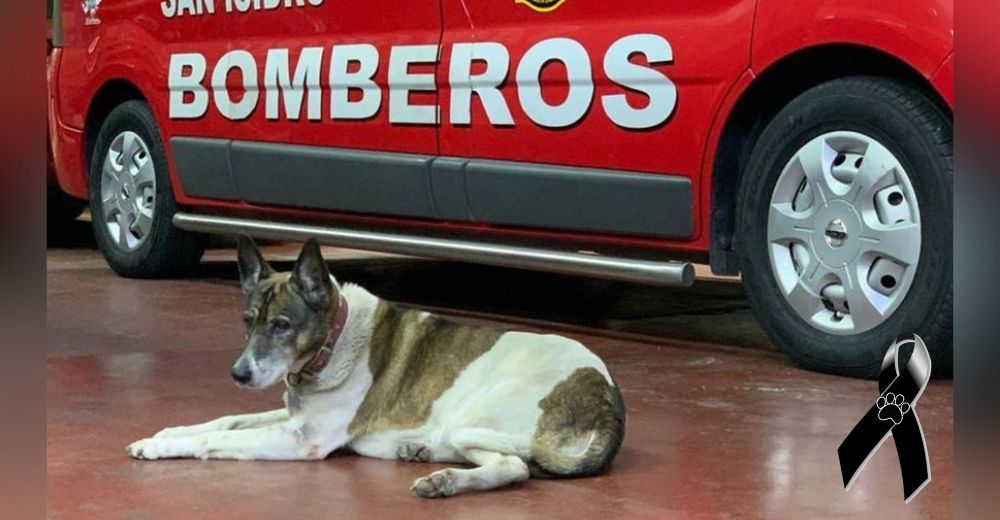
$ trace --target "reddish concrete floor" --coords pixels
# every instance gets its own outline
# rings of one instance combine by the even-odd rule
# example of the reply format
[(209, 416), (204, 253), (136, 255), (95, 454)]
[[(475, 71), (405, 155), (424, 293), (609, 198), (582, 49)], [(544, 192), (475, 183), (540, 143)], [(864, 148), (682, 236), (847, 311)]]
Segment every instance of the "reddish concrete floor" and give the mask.
[[(238, 390), (226, 374), (241, 345), (240, 297), (231, 251), (213, 252), (197, 276), (184, 281), (132, 281), (114, 277), (85, 239), (51, 248), (48, 259), (48, 513), (50, 518), (537, 518), (542, 517), (617, 518), (822, 517), (850, 515), (871, 518), (934, 518), (951, 516), (953, 496), (953, 394), (951, 381), (933, 381), (918, 404), (932, 465), (933, 482), (909, 504), (904, 504), (896, 454), (891, 440), (876, 453), (848, 493), (841, 483), (835, 448), (875, 397), (875, 383), (817, 374), (795, 368), (769, 347), (748, 315), (737, 286), (706, 282), (689, 291), (632, 294), (631, 286), (449, 264), (345, 256), (330, 265), (341, 281), (354, 280), (395, 299), (463, 312), (513, 314), (522, 325), (527, 318), (564, 323), (559, 326), (532, 324), (530, 328), (553, 327), (592, 346), (606, 361), (623, 389), (630, 419), (623, 448), (609, 473), (595, 478), (557, 481), (534, 480), (503, 491), (428, 501), (412, 497), (407, 488), (412, 480), (442, 466), (365, 459), (350, 455), (334, 456), (323, 462), (135, 461), (125, 456), (124, 445), (167, 426), (197, 422), (225, 414), (264, 410), (280, 405), (280, 390), (257, 392)], [(287, 260), (295, 255), (291, 247), (273, 247), (270, 252)], [(689, 341), (700, 336), (712, 342)]]

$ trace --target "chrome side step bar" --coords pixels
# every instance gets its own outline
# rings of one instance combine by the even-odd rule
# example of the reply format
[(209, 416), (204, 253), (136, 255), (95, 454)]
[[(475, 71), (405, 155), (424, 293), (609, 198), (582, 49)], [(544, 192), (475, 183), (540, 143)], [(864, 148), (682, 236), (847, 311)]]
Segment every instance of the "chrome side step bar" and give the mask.
[(580, 275), (613, 280), (626, 281), (665, 286), (692, 286), (694, 279), (694, 271), (691, 263), (675, 261), (661, 262), (556, 251), (536, 248), (492, 244), (464, 240), (417, 236), (388, 232), (359, 231), (346, 228), (274, 222), (250, 219), (212, 216), (177, 212), (173, 218), (174, 225), (188, 231), (222, 234), (244, 234), (260, 238), (303, 241), (313, 238), (330, 245), (446, 260), (462, 261), (557, 273)]

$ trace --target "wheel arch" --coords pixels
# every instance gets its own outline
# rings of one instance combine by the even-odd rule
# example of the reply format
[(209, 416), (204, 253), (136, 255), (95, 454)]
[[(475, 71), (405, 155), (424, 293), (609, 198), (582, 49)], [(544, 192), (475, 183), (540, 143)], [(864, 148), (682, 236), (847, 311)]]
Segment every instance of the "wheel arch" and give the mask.
[(102, 84), (96, 91), (89, 104), (86, 112), (82, 144), (83, 148), (82, 153), (84, 165), (84, 175), (89, 177), (90, 172), (92, 152), (97, 140), (97, 136), (103, 123), (113, 109), (122, 103), (132, 100), (148, 101), (146, 97), (135, 83), (123, 78), (112, 78)]
[(871, 75), (889, 78), (908, 84), (923, 92), (938, 105), (944, 113), (951, 114), (951, 108), (927, 77), (899, 58), (875, 48), (852, 44), (826, 44), (802, 49), (777, 60), (759, 73), (739, 95), (737, 100), (727, 115), (714, 152), (708, 185), (710, 190), (709, 255), (712, 273), (733, 276), (741, 271), (733, 244), (735, 238), (735, 211), (741, 172), (763, 129), (784, 106), (801, 93), (824, 82), (844, 77), (859, 75)]

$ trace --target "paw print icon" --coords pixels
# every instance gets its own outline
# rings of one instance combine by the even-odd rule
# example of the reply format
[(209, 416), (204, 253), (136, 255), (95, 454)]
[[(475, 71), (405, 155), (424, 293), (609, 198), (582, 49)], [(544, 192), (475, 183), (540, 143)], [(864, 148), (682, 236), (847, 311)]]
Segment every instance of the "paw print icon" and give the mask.
[(885, 421), (890, 421), (897, 425), (901, 423), (904, 415), (910, 410), (910, 405), (906, 403), (902, 395), (889, 392), (884, 395), (879, 397), (876, 403), (878, 410), (878, 419)]

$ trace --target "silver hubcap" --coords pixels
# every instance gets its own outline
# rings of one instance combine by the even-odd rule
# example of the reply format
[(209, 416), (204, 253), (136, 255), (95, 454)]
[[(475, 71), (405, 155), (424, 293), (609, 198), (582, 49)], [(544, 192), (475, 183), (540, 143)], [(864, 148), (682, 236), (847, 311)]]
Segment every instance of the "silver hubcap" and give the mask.
[(859, 133), (842, 131), (824, 134), (807, 143), (793, 156), (780, 175), (771, 198), (768, 223), (768, 238), (771, 267), (783, 295), (794, 310), (816, 328), (834, 334), (858, 334), (882, 324), (898, 307), (911, 286), (920, 256), (921, 232), (917, 200), (908, 176), (895, 156), (876, 140)]
[(155, 208), (156, 187), (154, 166), (147, 144), (135, 132), (127, 131), (120, 134), (113, 139), (104, 161), (101, 182), (102, 219), (112, 239), (118, 247), (126, 251), (132, 251), (139, 247), (149, 235), (152, 225)]

